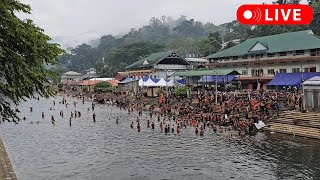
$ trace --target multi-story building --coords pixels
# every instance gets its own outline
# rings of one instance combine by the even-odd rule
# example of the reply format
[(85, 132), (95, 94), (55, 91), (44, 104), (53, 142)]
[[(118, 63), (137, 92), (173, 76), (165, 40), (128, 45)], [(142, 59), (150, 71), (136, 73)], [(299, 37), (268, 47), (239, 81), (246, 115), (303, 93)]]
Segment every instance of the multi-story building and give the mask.
[(126, 73), (128, 73), (130, 78), (137, 78), (148, 77), (146, 76), (153, 78), (166, 78), (172, 74), (177, 71), (183, 71), (187, 70), (192, 69), (192, 65), (187, 61), (176, 53), (172, 51), (165, 51), (167, 52), (162, 52), (151, 54), (151, 55), (136, 62), (126, 67)]
[(320, 71), (320, 37), (314, 35), (310, 29), (305, 31), (293, 32), (261, 37), (253, 38), (247, 40), (242, 43), (230, 48), (211, 55), (206, 58), (209, 60), (209, 69), (234, 70), (242, 74), (236, 79), (241, 82), (243, 88), (248, 89), (256, 89), (259, 83), (263, 89), (267, 89), (267, 83), (272, 80), (275, 74), (280, 73), (312, 72)]
[(69, 71), (65, 73), (61, 76), (61, 83), (67, 82), (70, 81), (77, 81), (81, 80), (81, 78), (82, 74), (72, 71)]

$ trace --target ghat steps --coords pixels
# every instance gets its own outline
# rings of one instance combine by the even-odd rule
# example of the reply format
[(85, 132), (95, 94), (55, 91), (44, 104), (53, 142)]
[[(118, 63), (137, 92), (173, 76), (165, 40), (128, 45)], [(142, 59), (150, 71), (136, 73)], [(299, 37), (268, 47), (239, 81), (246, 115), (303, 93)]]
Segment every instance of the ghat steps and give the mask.
[(275, 132), (283, 133), (292, 135), (318, 139), (320, 139), (320, 113), (304, 113), (298, 112), (288, 111), (280, 114), (279, 117), (275, 118), (272, 122), (270, 122), (268, 127), (265, 129)]

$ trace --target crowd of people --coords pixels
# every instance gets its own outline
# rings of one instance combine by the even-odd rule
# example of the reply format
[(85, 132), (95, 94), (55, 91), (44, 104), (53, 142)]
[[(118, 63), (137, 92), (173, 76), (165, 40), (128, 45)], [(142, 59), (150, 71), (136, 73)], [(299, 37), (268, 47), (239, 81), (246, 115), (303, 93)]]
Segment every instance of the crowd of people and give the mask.
[(177, 97), (174, 93), (158, 97), (158, 103), (148, 104), (143, 101), (144, 97), (136, 96), (133, 100), (127, 97), (128, 92), (114, 92), (116, 98), (108, 98), (105, 101), (116, 105), (130, 113), (135, 110), (139, 113), (136, 122), (131, 123), (131, 128), (136, 127), (139, 132), (141, 131), (141, 122), (140, 117), (143, 109), (150, 110), (150, 118), (146, 120), (147, 128), (154, 127), (154, 122), (158, 122), (161, 132), (167, 133), (172, 132), (179, 134), (183, 128), (194, 127), (195, 134), (204, 135), (205, 130), (208, 129), (216, 133), (233, 132), (240, 135), (249, 134), (254, 134), (258, 129), (254, 126), (261, 121), (266, 121), (278, 115), (279, 111), (284, 110), (292, 110), (302, 106), (301, 96), (301, 92), (290, 92), (284, 91), (276, 92), (272, 91), (268, 92), (262, 91), (245, 91), (240, 93), (232, 92), (219, 92), (216, 99), (214, 91), (198, 90), (193, 92), (189, 98), (183, 97)]
[[(216, 133), (220, 133), (231, 132), (227, 134), (235, 135), (254, 134), (257, 129), (255, 125), (261, 121), (265, 122), (278, 115), (279, 111), (286, 109), (294, 109), (302, 106), (301, 96), (301, 92), (292, 92), (282, 91), (278, 92), (270, 91), (269, 92), (259, 91), (229, 92), (218, 92), (216, 98), (214, 91), (199, 89), (191, 93), (189, 97), (180, 97), (172, 93), (166, 95), (162, 94), (158, 99), (144, 97), (141, 93), (134, 96), (128, 94), (128, 92), (117, 91), (103, 98), (103, 102), (112, 105), (116, 106), (126, 113), (131, 114), (131, 117), (136, 118), (129, 126), (141, 133), (142, 126), (155, 130), (158, 125), (160, 131), (166, 134), (171, 133), (180, 134), (185, 128), (194, 128), (195, 134), (203, 136), (207, 130)], [(80, 111), (74, 110), (70, 112), (69, 125), (72, 126), (72, 120), (76, 118), (80, 118), (82, 114)], [(88, 106), (88, 112), (92, 112), (92, 121), (96, 122), (95, 104), (93, 102), (90, 109)], [(64, 97), (59, 103), (67, 110), (72, 104)], [(118, 125), (127, 119), (120, 119), (117, 117), (114, 124)], [(82, 96), (77, 97), (84, 104), (88, 97)], [(56, 125), (55, 117), (51, 114), (51, 124)], [(143, 119), (143, 110), (147, 111), (148, 117)], [(56, 102), (53, 100), (53, 105), (49, 110), (55, 110)], [(62, 119), (65, 115), (62, 109), (59, 114)], [(75, 110), (77, 107), (77, 101), (73, 101), (73, 106)], [(42, 119), (45, 119), (45, 112), (41, 112)], [(33, 113), (33, 107), (30, 107), (30, 112)], [(101, 102), (101, 99), (97, 101)]]

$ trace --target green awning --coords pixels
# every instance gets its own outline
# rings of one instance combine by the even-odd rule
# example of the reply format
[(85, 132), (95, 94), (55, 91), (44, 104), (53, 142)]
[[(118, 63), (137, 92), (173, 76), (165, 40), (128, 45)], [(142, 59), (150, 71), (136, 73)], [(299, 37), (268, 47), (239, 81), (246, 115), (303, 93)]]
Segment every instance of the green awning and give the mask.
[[(173, 73), (174, 74), (170, 76), (180, 76), (185, 77), (196, 76), (200, 76), (217, 75), (225, 75), (234, 74), (235, 71), (225, 70), (207, 70), (203, 71), (181, 71)], [(235, 73), (238, 74), (240, 73)]]

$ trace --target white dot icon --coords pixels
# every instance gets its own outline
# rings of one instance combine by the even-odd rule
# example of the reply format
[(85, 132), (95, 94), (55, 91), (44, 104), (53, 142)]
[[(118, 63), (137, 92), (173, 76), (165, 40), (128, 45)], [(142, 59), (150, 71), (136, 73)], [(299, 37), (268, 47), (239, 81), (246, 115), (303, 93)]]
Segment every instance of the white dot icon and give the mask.
[(252, 17), (252, 12), (250, 10), (246, 10), (243, 15), (245, 19), (251, 19)]

